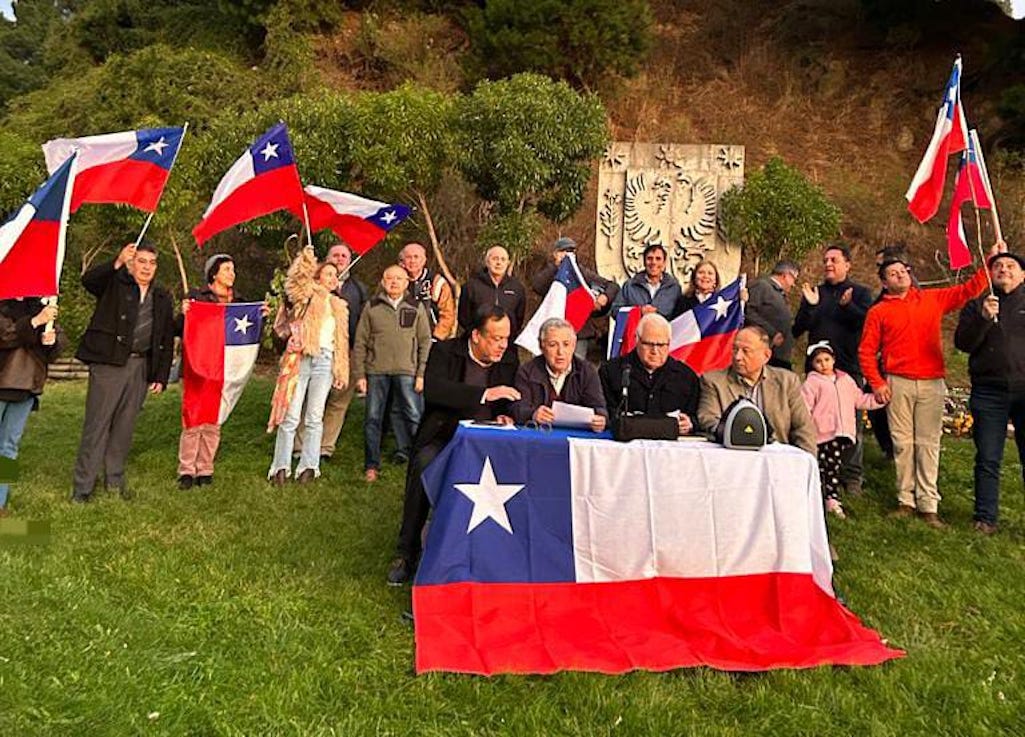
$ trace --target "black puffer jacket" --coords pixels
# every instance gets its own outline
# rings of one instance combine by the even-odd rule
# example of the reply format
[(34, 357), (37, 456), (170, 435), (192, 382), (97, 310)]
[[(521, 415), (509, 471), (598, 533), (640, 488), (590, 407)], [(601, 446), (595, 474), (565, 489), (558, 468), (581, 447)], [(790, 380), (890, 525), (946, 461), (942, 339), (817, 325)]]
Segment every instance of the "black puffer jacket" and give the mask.
[[(459, 301), (458, 316), (458, 323), (464, 334), (468, 333), (477, 310), (485, 305), (500, 305), (509, 315), (511, 323), (510, 344), (517, 338), (525, 322), (526, 302), (526, 293), (523, 284), (515, 277), (506, 274), (496, 287), (486, 268), (482, 268), (479, 272), (472, 276), (463, 288)], [(516, 350), (508, 350), (503, 360), (507, 362), (515, 360)]]
[[(85, 363), (95, 363), (122, 366), (128, 362), (138, 313), (140, 290), (134, 279), (125, 267), (115, 269), (113, 260), (91, 268), (82, 277), (82, 284), (98, 301), (89, 325), (80, 342), (76, 357)], [(153, 323), (151, 344), (148, 357), (147, 382), (166, 385), (172, 360), (175, 328), (172, 298), (167, 290), (154, 283), (151, 287), (153, 302)]]

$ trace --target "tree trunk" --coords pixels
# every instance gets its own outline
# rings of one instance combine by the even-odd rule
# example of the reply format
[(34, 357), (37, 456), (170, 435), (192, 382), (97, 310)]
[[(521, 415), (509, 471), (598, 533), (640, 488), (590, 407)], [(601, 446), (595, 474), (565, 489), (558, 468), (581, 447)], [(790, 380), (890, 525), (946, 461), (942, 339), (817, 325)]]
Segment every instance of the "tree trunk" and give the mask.
[(433, 253), (437, 259), (440, 271), (452, 287), (454, 300), (457, 312), (461, 291), (460, 282), (454, 277), (449, 268), (442, 252), (427, 201), (422, 191), (416, 189), (414, 193), (424, 217)]

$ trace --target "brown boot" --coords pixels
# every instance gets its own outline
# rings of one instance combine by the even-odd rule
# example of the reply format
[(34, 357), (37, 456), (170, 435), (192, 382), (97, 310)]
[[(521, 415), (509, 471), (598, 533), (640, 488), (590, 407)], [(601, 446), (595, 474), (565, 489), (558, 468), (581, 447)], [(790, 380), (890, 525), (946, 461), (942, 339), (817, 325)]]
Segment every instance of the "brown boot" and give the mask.
[(916, 509), (912, 506), (901, 504), (900, 503), (896, 510), (889, 513), (888, 517), (896, 519), (911, 518), (916, 514)]
[(925, 524), (934, 529), (943, 529), (948, 526), (941, 520), (936, 512), (922, 512), (919, 516)]

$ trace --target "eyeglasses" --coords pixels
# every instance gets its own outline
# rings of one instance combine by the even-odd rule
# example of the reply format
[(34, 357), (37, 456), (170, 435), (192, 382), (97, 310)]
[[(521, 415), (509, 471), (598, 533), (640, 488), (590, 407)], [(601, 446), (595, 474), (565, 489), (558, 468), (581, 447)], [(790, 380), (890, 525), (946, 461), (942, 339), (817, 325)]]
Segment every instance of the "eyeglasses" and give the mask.
[(639, 344), (650, 350), (666, 350), (669, 346), (669, 342), (657, 342), (645, 341), (641, 340)]

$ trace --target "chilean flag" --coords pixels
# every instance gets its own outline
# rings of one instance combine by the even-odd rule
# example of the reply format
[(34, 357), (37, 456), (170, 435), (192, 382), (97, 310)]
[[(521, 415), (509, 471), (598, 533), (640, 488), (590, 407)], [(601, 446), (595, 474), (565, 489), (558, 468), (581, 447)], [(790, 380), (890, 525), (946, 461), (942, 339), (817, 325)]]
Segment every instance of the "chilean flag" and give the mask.
[(944, 100), (939, 110), (933, 135), (928, 147), (905, 196), (909, 203), (908, 209), (915, 218), (924, 223), (934, 216), (938, 210), (943, 192), (949, 155), (962, 151), (967, 148), (968, 131), (960, 95), (960, 82), (962, 70), (962, 61), (959, 55), (955, 61), (944, 95)]
[(232, 166), (219, 183), (201, 221), (192, 231), (199, 246), (218, 233), (240, 223), (283, 209), (301, 212), (303, 192), (291, 145), (285, 123), (278, 123), (258, 139)]
[(72, 192), (76, 174), (77, 156), (72, 153), (49, 178), (0, 228), (0, 299), (57, 295), (65, 253), (66, 229)]
[(126, 204), (150, 213), (156, 209), (185, 134), (183, 127), (166, 127), (120, 132), (80, 138), (50, 140), (42, 146), (48, 170), (52, 174), (68, 157), (72, 151), (78, 151), (78, 170), (71, 201), (71, 212), (75, 212), (84, 203)]
[[(314, 185), (307, 185), (304, 189), (304, 196), (310, 223), (311, 232), (329, 228), (348, 244), (356, 254), (362, 255), (378, 244), (390, 231), (410, 215), (410, 208), (401, 204), (391, 204), (370, 199), (346, 192), (337, 191)], [(297, 217), (303, 218), (302, 208), (293, 212)]]
[(976, 130), (970, 132), (969, 145), (962, 154), (959, 169), (956, 177), (947, 229), (948, 255), (951, 269), (961, 269), (971, 264), (972, 258), (967, 242), (961, 214), (962, 205), (971, 200), (977, 209), (992, 209), (993, 199), (989, 181), (981, 161)]
[(624, 443), (581, 437), (563, 431), (507, 433), (464, 426), (424, 473), (424, 483), (435, 512), (412, 591), (417, 672), (447, 671), (492, 675), (584, 670), (613, 674), (638, 669), (660, 671), (696, 665), (741, 672), (834, 665), (875, 665), (904, 654), (888, 645), (835, 598), (816, 458), (792, 446), (774, 443), (756, 453), (731, 450), (716, 445), (643, 440)]
[(539, 336), (542, 323), (551, 318), (561, 318), (567, 320), (578, 333), (595, 309), (595, 298), (577, 265), (574, 254), (568, 253), (560, 263), (550, 287), (542, 302), (514, 343), (536, 355), (540, 354)]
[[(728, 367), (732, 359), (732, 344), (735, 334), (743, 325), (743, 306), (739, 296), (744, 281), (742, 277), (708, 297), (705, 301), (671, 321), (670, 354), (675, 358), (685, 363), (698, 375)], [(636, 328), (641, 316), (639, 307), (622, 308), (617, 316), (610, 345), (615, 349), (618, 345), (618, 352), (610, 355), (624, 355), (633, 350), (636, 342)]]
[(223, 424), (233, 409), (252, 373), (259, 350), (262, 328), (262, 303), (233, 303), (227, 304), (192, 301), (186, 314), (183, 341), (183, 386), (182, 415), (183, 427), (189, 428), (204, 424)]

